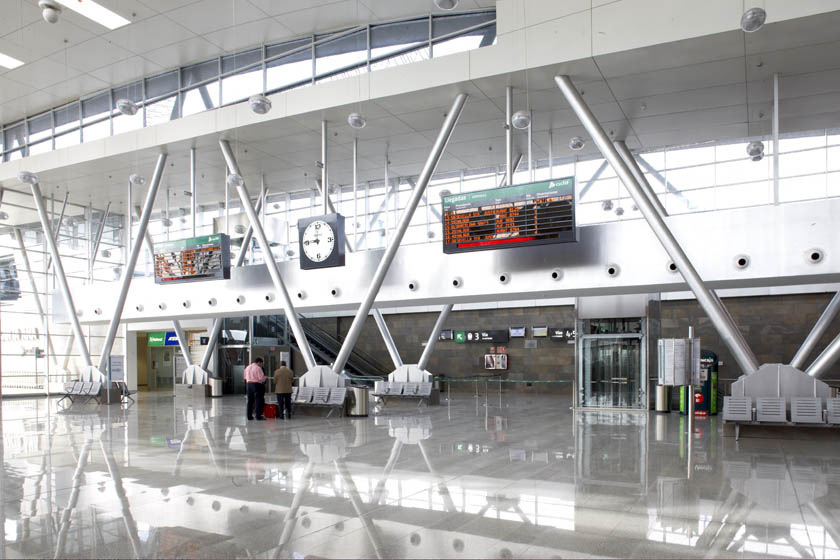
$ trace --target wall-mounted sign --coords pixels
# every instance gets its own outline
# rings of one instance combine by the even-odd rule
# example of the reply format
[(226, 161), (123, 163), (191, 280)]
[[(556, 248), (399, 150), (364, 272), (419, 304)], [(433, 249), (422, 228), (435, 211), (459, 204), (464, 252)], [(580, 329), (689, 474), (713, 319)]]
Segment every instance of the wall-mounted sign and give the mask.
[(168, 346), (178, 346), (179, 344), (177, 334), (173, 331), (168, 332), (156, 332), (148, 333), (147, 338), (147, 345), (151, 347)]
[(509, 342), (509, 330), (483, 330), (481, 331), (466, 331), (466, 342), (484, 343), (493, 342)]
[(454, 342), (457, 343), (465, 343), (467, 340), (467, 336), (465, 331), (455, 331), (454, 334)]
[(159, 243), (155, 243), (154, 266), (155, 282), (161, 284), (201, 280), (230, 279), (230, 244), (229, 237), (224, 234), (211, 235)]
[(509, 327), (509, 338), (524, 338), (526, 335), (526, 327), (523, 326), (519, 327)]
[(576, 241), (574, 205), (574, 177), (558, 179), (473, 192), (444, 196), (442, 201), (443, 215), (443, 250), (446, 254), (480, 250)]
[(537, 347), (537, 340), (529, 339), (531, 340), (525, 340), (524, 343), (524, 347), (527, 349), (536, 349)]
[(201, 336), (200, 339), (200, 345), (205, 346), (209, 344), (209, 337), (207, 336)]
[(490, 370), (508, 370), (508, 358), (507, 354), (484, 354), (485, 369)]
[(574, 340), (576, 337), (576, 329), (569, 327), (551, 327), (549, 332), (550, 338), (558, 340)]
[(443, 329), (445, 330), (441, 330), (439, 336), (439, 340), (452, 340), (454, 335), (453, 334), (453, 330), (451, 329)]
[(535, 338), (540, 338), (548, 336), (548, 326), (531, 326), (531, 336)]

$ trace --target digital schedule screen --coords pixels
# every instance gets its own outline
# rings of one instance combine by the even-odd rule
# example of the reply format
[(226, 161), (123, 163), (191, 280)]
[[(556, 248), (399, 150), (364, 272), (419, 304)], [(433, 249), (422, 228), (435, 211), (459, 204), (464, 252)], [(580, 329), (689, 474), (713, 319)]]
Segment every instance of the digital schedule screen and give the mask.
[(222, 279), (230, 279), (230, 244), (229, 237), (223, 233), (206, 236), (159, 243), (155, 244), (154, 264), (155, 282), (164, 284), (199, 280)]
[(443, 250), (448, 254), (481, 250), (570, 242), (577, 241), (574, 210), (574, 177), (565, 178), (447, 196), (442, 198)]

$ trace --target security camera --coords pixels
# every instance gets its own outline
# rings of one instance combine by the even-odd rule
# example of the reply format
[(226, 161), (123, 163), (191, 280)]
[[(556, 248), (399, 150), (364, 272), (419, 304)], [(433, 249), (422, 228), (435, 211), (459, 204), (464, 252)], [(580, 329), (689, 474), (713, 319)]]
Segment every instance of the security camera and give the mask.
[(45, 21), (52, 24), (57, 23), (62, 10), (58, 3), (53, 0), (39, 0), (38, 6), (42, 11), (42, 16)]

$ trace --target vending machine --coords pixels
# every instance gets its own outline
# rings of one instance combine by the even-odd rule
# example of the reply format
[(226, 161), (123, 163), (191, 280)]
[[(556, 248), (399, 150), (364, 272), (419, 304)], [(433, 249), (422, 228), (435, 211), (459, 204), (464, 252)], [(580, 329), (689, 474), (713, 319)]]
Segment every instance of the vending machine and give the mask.
[[(693, 394), (695, 405), (695, 415), (716, 415), (718, 412), (718, 399), (717, 395), (718, 381), (718, 357), (714, 352), (707, 350), (701, 350), (700, 379), (700, 385), (693, 385)], [(686, 387), (681, 387), (680, 392), (680, 414), (687, 414), (688, 408), (688, 403), (686, 400)]]

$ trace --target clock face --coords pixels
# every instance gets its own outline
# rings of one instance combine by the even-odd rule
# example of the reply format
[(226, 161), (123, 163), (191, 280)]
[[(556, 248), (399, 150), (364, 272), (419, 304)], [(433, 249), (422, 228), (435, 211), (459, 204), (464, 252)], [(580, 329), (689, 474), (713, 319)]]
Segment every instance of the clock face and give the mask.
[(302, 241), (303, 250), (307, 258), (312, 261), (318, 263), (325, 261), (333, 252), (336, 238), (335, 233), (331, 226), (326, 222), (322, 220), (317, 220), (310, 223), (303, 232)]

